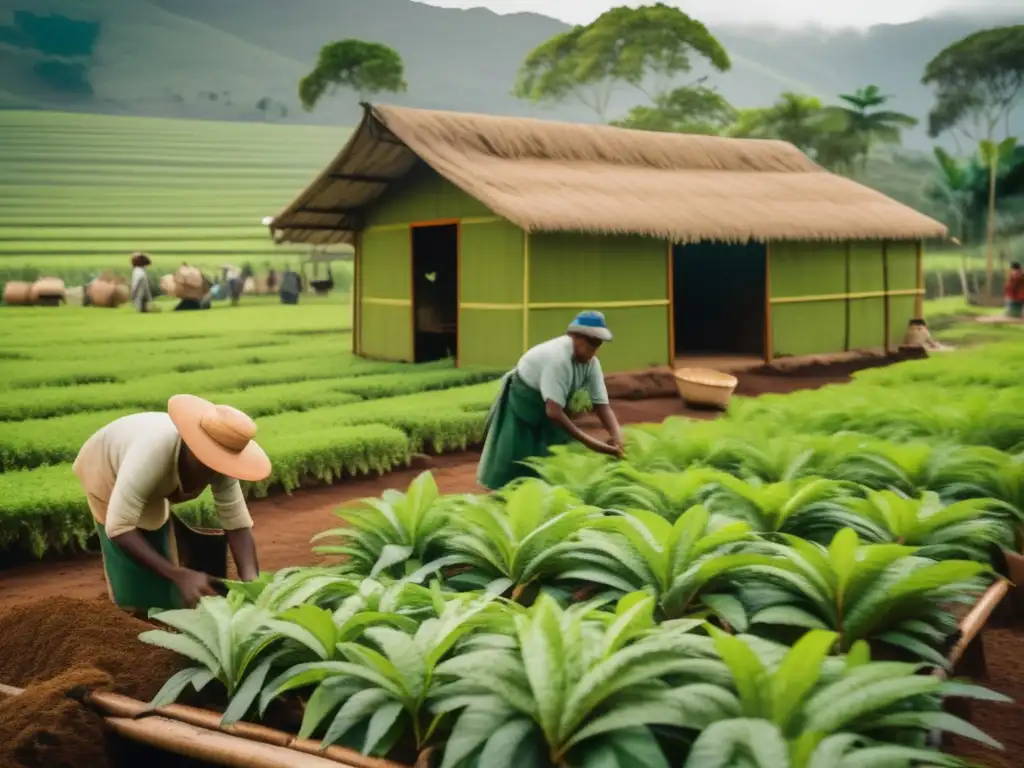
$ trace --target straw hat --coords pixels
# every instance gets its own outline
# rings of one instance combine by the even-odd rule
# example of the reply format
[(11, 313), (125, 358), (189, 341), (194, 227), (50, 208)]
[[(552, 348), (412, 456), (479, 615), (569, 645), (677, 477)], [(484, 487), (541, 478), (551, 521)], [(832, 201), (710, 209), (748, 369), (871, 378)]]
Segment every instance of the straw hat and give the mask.
[(216, 405), (196, 396), (188, 395), (175, 395), (168, 402), (168, 412), (186, 445), (199, 461), (219, 473), (235, 479), (251, 482), (258, 482), (267, 478), (271, 471), (271, 462), (260, 446), (253, 439), (258, 429), (252, 419), (240, 411), (227, 405)]

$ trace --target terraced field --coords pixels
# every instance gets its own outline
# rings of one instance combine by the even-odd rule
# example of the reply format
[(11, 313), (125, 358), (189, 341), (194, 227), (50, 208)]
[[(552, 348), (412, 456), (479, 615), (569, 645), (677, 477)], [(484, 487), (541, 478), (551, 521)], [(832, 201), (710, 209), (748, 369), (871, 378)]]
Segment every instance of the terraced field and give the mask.
[(100, 116), (46, 112), (0, 111), (0, 280), (31, 279), (40, 274), (58, 275), (75, 284), (106, 268), (128, 269), (128, 254), (139, 249), (151, 253), (158, 272), (169, 271), (183, 261), (209, 268), (224, 262), (251, 263), (260, 271), (270, 262), (280, 269), (286, 261), (296, 262), (308, 249), (274, 246), (260, 221), (283, 207), (343, 146), (349, 131), (338, 128)]
[[(84, 497), (69, 467), (82, 443), (96, 430), (116, 417), (143, 410), (162, 410), (171, 394), (187, 392), (239, 407), (258, 419), (260, 441), (275, 465), (273, 477), (248, 492), (262, 496), (274, 487), (290, 491), (307, 482), (330, 482), (342, 475), (382, 471), (405, 465), (417, 451), (458, 449), (481, 438), (485, 412), (494, 392), (497, 371), (454, 369), (448, 363), (417, 366), (360, 360), (351, 354), (350, 307), (337, 301), (305, 298), (297, 308), (258, 298), (247, 299), (240, 307), (217, 306), (209, 312), (134, 315), (130, 310), (13, 308), (0, 308), (0, 355), (5, 373), (0, 388), (0, 551), (43, 552), (85, 542), (92, 529)], [(212, 509), (210, 499), (200, 498), (185, 513), (200, 519)]]

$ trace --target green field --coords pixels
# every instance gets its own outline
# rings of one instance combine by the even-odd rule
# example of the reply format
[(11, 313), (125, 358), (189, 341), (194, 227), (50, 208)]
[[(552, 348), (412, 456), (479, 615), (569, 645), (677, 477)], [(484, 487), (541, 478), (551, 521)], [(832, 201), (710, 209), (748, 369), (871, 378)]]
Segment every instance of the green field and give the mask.
[[(122, 415), (143, 410), (162, 410), (173, 393), (192, 393), (241, 408), (258, 419), (260, 441), (274, 462), (274, 475), (249, 492), (262, 495), (272, 488), (295, 489), (311, 479), (328, 482), (344, 474), (383, 471), (406, 464), (417, 451), (461, 448), (481, 438), (484, 417), (499, 372), (454, 368), (447, 362), (419, 366), (365, 361), (351, 354), (350, 308), (336, 299), (303, 298), (299, 307), (283, 306), (270, 298), (246, 297), (238, 308), (219, 303), (208, 312), (171, 313), (172, 302), (157, 302), (164, 311), (140, 316), (129, 309), (0, 307), (0, 357), (4, 368), (0, 397), (0, 550), (43, 551), (84, 542), (90, 532), (89, 515), (70, 465), (84, 440), (101, 426)], [(208, 498), (189, 505), (189, 514), (202, 516), (210, 510)]]
[(128, 270), (128, 254), (141, 249), (153, 256), (155, 274), (169, 272), (183, 261), (208, 269), (223, 263), (250, 263), (260, 272), (270, 263), (279, 268), (308, 254), (308, 248), (274, 246), (261, 219), (282, 209), (343, 146), (349, 131), (339, 128), (103, 116), (49, 112), (0, 111), (0, 281), (55, 274), (76, 285), (102, 269)]

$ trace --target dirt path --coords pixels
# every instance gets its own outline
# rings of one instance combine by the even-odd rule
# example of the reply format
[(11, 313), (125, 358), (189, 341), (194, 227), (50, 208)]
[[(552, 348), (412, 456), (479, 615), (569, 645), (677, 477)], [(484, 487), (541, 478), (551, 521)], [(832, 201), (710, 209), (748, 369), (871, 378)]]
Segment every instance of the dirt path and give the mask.
[[(315, 534), (335, 526), (337, 519), (330, 513), (345, 501), (378, 495), (387, 488), (405, 488), (420, 471), (432, 468), (442, 494), (465, 493), (480, 490), (475, 481), (478, 453), (468, 452), (421, 459), (411, 468), (379, 476), (354, 479), (323, 488), (307, 489), (292, 495), (281, 495), (251, 503), (262, 569), (275, 570), (288, 566), (315, 563), (317, 557), (311, 550), (310, 539)], [(96, 598), (107, 594), (100, 557), (85, 553), (69, 559), (43, 561), (0, 570), (0, 611), (17, 604), (58, 595), (76, 598)], [(801, 375), (741, 374), (737, 393), (748, 396), (766, 393), (785, 393), (849, 380), (850, 365), (814, 368)], [(633, 401), (621, 400), (613, 403), (622, 424), (660, 422), (672, 415), (704, 419), (716, 418), (718, 412), (689, 410), (676, 396)], [(580, 423), (586, 429), (600, 430), (596, 417), (589, 416)]]

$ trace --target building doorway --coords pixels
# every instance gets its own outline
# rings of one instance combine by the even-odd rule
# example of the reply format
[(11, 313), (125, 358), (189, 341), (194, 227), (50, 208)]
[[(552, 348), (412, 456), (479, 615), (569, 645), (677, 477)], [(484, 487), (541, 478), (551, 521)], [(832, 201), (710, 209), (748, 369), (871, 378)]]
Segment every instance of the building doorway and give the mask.
[(765, 349), (765, 325), (767, 250), (764, 244), (752, 243), (739, 245), (711, 242), (673, 246), (673, 281), (675, 352), (677, 356), (755, 356), (762, 359)]
[(459, 224), (430, 226), (413, 226), (411, 235), (412, 249), (414, 334), (414, 362), (428, 362), (456, 356), (458, 339), (458, 272)]

